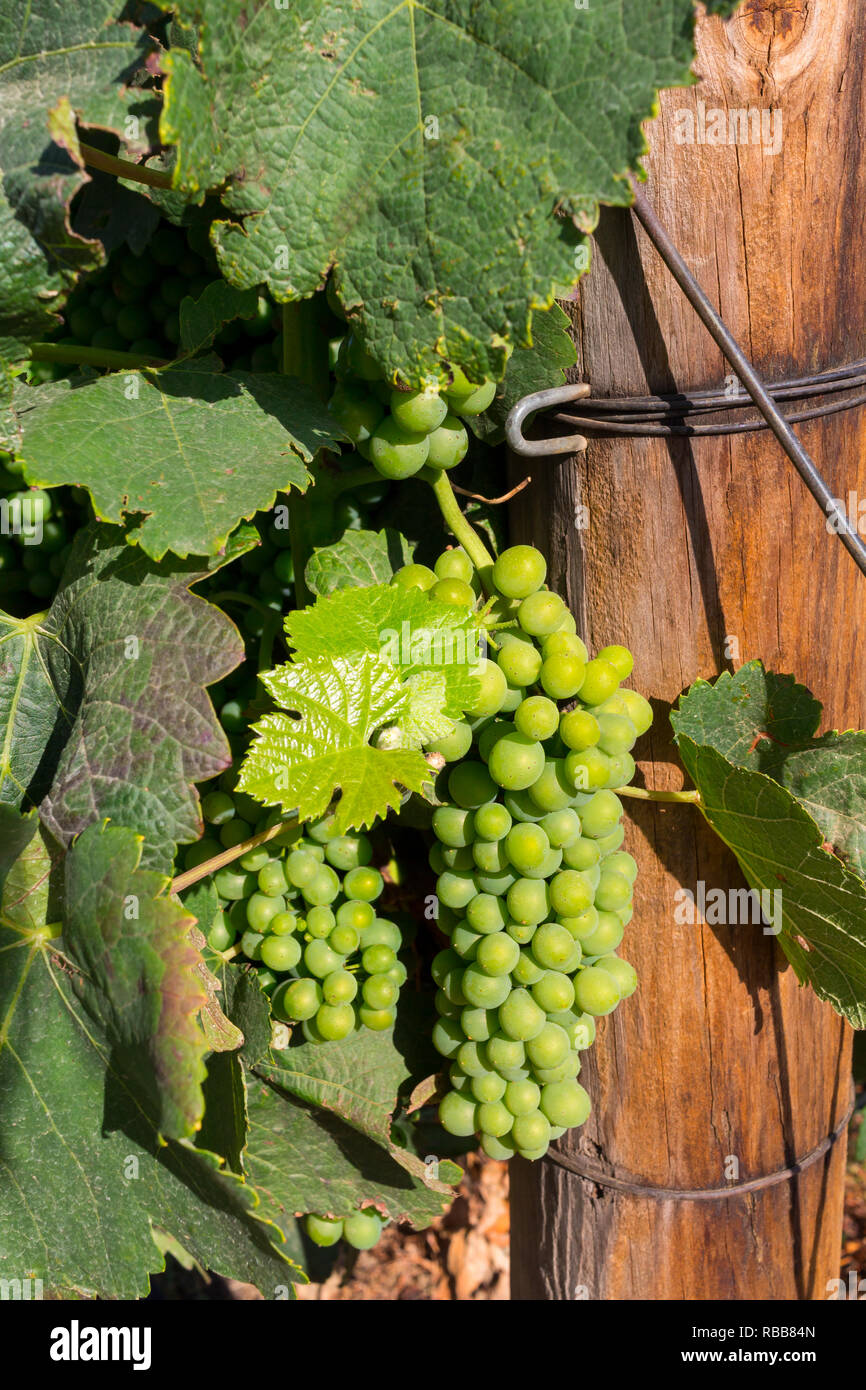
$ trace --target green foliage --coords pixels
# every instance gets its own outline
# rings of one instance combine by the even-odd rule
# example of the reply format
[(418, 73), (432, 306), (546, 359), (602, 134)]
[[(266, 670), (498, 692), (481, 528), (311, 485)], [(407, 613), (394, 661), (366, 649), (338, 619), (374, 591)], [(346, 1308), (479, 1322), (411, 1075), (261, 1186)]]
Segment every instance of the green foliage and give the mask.
[(396, 570), (412, 560), (412, 547), (399, 532), (390, 527), (378, 532), (348, 530), (335, 544), (315, 550), (307, 564), (305, 572), (306, 584), (313, 594), (323, 596), (336, 590), (371, 586), (388, 582)]

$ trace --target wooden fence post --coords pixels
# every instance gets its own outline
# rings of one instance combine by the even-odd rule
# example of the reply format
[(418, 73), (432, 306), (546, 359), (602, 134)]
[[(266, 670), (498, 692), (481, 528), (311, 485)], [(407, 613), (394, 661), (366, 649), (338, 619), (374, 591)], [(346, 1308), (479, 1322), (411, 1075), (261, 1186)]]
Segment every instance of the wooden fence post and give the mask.
[[(771, 670), (794, 673), (823, 701), (827, 729), (866, 725), (866, 585), (769, 432), (717, 438), (592, 441), (585, 457), (513, 464), (515, 481), (531, 470), (534, 483), (512, 503), (512, 533), (547, 550), (552, 585), (569, 599), (590, 649), (623, 640), (636, 654), (633, 684), (653, 700), (657, 722), (636, 750), (647, 785), (666, 789), (684, 784), (667, 717), (671, 704), (691, 683), (760, 656)], [(805, 7), (782, 0), (749, 0), (732, 20), (704, 19), (698, 34), (698, 87), (667, 92), (649, 129), (648, 196), (693, 271), (764, 378), (798, 375), (862, 357), (866, 331), (865, 32), (856, 0), (818, 0)], [(692, 1190), (773, 1174), (807, 1153), (836, 1127), (849, 1105), (851, 1029), (796, 980), (776, 944), (757, 927), (679, 924), (675, 917), (676, 888), (743, 886), (737, 864), (691, 807), (630, 803), (626, 845), (640, 862), (635, 914), (621, 949), (639, 971), (640, 990), (602, 1025), (581, 1077), (594, 1099), (593, 1116), (558, 1145), (620, 1177), (654, 1186)], [(823, 1299), (839, 1267), (845, 1149), (844, 1139), (802, 1175), (753, 1193), (711, 1201), (657, 1200), (596, 1185), (549, 1161), (512, 1163), (512, 1296), (517, 1299), (605, 1300)], [(592, 268), (572, 309), (581, 378), (598, 396), (720, 386), (729, 369), (630, 213), (608, 210), (597, 231)], [(866, 416), (861, 408), (797, 427), (837, 495), (866, 498)]]

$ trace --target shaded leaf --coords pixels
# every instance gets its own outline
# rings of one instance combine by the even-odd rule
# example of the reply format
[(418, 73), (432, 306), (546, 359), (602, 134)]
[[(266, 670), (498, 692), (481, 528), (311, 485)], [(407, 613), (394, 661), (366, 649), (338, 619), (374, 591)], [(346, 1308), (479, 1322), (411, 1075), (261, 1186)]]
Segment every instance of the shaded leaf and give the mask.
[(187, 296), (180, 302), (179, 311), (181, 346), (185, 352), (194, 353), (208, 347), (224, 325), (238, 317), (248, 317), (255, 313), (258, 297), (255, 289), (239, 290), (218, 278), (206, 286), (197, 299)]
[(532, 346), (517, 347), (509, 359), (505, 374), (491, 407), (480, 416), (468, 418), (466, 422), (476, 436), (492, 447), (505, 438), (505, 425), (509, 412), (524, 396), (565, 384), (567, 371), (577, 360), (576, 348), (572, 339), (570, 321), (559, 305), (554, 304), (549, 311), (534, 313), (531, 326)]
[(387, 583), (398, 568), (411, 562), (413, 549), (405, 537), (389, 527), (377, 532), (348, 529), (336, 543), (314, 550), (306, 566), (305, 578), (308, 589), (316, 595), (325, 595), (339, 589), (377, 585)]

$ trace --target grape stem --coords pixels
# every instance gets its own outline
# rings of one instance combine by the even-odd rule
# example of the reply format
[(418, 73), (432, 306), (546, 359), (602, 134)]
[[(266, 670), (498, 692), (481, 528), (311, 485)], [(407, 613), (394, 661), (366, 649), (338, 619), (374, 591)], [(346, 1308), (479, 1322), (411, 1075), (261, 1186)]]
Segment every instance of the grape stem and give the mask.
[(178, 894), (202, 879), (208, 877), (252, 850), (272, 840), (298, 823), (298, 815), (295, 813), (272, 827), (232, 847), (175, 877), (171, 882), (170, 889), (171, 894)]
[(31, 360), (121, 370), (125, 368), (132, 370), (141, 370), (149, 367), (160, 368), (170, 365), (168, 360), (119, 350), (94, 348), (72, 344), (59, 344), (43, 342), (37, 342), (30, 345), (29, 353)]
[(679, 791), (672, 791), (656, 790), (630, 786), (615, 788), (616, 795), (662, 803), (682, 803), (698, 805), (702, 805), (702, 799), (697, 789), (687, 789)]
[(79, 142), (79, 148), (85, 165), (119, 177), (153, 187), (165, 189), (172, 189), (172, 179), (169, 173), (133, 163), (110, 154), (84, 143)]
[(420, 476), (429, 483), (435, 496), (445, 523), (459, 542), (479, 572), (490, 569), (495, 561), (483, 541), (465, 517), (459, 506), (449, 478), (444, 470), (434, 470), (425, 468), (421, 470)]

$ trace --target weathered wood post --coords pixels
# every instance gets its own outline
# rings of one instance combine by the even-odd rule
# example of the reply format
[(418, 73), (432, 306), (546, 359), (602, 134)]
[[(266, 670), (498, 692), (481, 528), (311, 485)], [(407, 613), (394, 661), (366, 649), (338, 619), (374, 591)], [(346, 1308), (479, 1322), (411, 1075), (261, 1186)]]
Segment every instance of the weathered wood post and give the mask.
[[(634, 684), (655, 702), (656, 724), (638, 748), (646, 785), (665, 789), (684, 785), (667, 718), (670, 704), (693, 682), (760, 656), (771, 670), (796, 673), (825, 703), (825, 727), (862, 727), (866, 718), (866, 586), (770, 433), (713, 438), (594, 440), (584, 456), (533, 464), (533, 484), (513, 504), (513, 533), (547, 550), (552, 585), (569, 598), (590, 648), (624, 640), (636, 654)], [(748, 0), (735, 19), (700, 23), (696, 88), (667, 92), (649, 129), (648, 196), (695, 274), (765, 379), (803, 374), (862, 357), (866, 332), (865, 32), (857, 1)], [(849, 1103), (850, 1029), (797, 980), (773, 941), (757, 927), (677, 924), (674, 914), (677, 887), (743, 885), (736, 863), (692, 808), (631, 802), (626, 847), (638, 858), (637, 910), (621, 948), (640, 973), (639, 993), (602, 1024), (582, 1077), (594, 1099), (593, 1116), (558, 1146), (619, 1178), (654, 1187), (694, 1190), (774, 1174), (814, 1148), (843, 1118)], [(840, 1141), (800, 1175), (747, 1194), (713, 1200), (659, 1199), (598, 1185), (548, 1161), (512, 1163), (514, 1299), (822, 1299), (838, 1271), (845, 1153)], [(595, 240), (594, 265), (572, 310), (581, 378), (596, 396), (720, 386), (729, 369), (630, 213), (605, 212)], [(798, 427), (837, 495), (866, 495), (866, 415), (857, 409)], [(765, 116), (743, 122), (729, 115), (751, 108)], [(575, 526), (575, 506), (587, 508), (588, 527)]]

